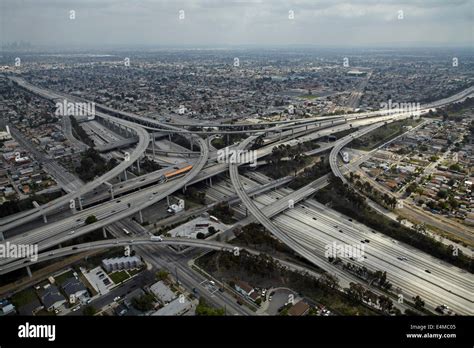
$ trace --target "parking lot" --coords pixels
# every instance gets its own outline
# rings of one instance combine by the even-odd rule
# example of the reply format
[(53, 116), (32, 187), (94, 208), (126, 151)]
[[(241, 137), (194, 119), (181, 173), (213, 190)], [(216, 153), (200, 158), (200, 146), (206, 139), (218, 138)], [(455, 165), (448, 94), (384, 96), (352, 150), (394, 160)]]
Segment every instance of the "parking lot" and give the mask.
[(93, 269), (88, 272), (83, 272), (84, 275), (97, 292), (103, 295), (108, 293), (110, 288), (115, 285), (113, 281), (109, 278), (106, 272), (99, 266)]
[(271, 291), (271, 293), (274, 292), (274, 293), (275, 294), (271, 295), (272, 300), (269, 303), (269, 305), (266, 311), (269, 315), (277, 315), (279, 314), (278, 309), (285, 305), (289, 300), (291, 294), (292, 295), (293, 295), (296, 303), (297, 294), (287, 289), (278, 289), (280, 290)]

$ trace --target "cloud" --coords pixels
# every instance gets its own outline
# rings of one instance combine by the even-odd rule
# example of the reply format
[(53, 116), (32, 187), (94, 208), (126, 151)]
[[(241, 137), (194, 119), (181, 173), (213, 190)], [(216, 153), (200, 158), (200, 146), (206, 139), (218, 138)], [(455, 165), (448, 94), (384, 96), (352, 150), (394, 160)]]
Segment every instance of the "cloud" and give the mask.
[[(143, 44), (148, 45), (285, 45), (300, 44), (346, 46), (420, 42), (439, 45), (449, 44), (472, 45), (473, 0), (402, 0), (398, 1), (384, 0), (253, 0), (55, 0), (1, 0), (2, 34), (0, 38), (2, 42), (27, 41), (37, 45), (78, 46)], [(69, 10), (76, 10), (76, 20), (69, 19)], [(178, 10), (184, 10), (185, 20), (178, 20)], [(294, 11), (294, 19), (287, 18), (290, 10)], [(398, 19), (399, 11), (403, 11), (403, 19)]]

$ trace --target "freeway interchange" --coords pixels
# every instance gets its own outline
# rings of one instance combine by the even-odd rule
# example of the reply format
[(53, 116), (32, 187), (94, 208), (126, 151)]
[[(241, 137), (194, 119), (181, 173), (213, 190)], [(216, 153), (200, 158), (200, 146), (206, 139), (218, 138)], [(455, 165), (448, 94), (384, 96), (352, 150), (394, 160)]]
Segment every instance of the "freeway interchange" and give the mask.
[[(473, 282), (472, 275), (435, 259), (419, 251), (392, 241), (360, 224), (350, 223), (333, 211), (313, 202), (304, 207), (297, 205), (288, 211), (290, 199), (295, 204), (305, 199), (327, 184), (327, 176), (276, 200), (265, 194), (252, 199), (244, 188), (238, 170), (244, 161), (239, 159), (236, 163), (217, 163), (217, 152), (209, 150), (209, 144), (198, 134), (252, 133), (234, 149), (245, 150), (259, 137), (264, 137), (264, 145), (257, 150), (257, 158), (262, 158), (271, 153), (274, 146), (281, 144), (294, 145), (301, 141), (317, 139), (338, 131), (354, 128), (360, 129), (326, 147), (333, 147), (330, 156), (331, 171), (345, 181), (339, 167), (337, 156), (342, 148), (352, 140), (388, 123), (412, 116), (406, 113), (390, 114), (386, 110), (333, 117), (325, 120), (317, 118), (259, 124), (257, 129), (251, 129), (253, 125), (201, 125), (201, 130), (188, 130), (185, 124), (171, 125), (99, 105), (96, 116), (127, 128), (138, 137), (138, 143), (130, 155), (129, 161), (124, 161), (106, 174), (44, 206), (0, 220), (0, 231), (4, 232), (69, 205), (71, 201), (77, 200), (80, 204), (81, 198), (112, 178), (116, 177), (144, 155), (150, 143), (149, 131), (186, 134), (200, 149), (199, 157), (194, 159), (192, 169), (183, 177), (163, 183), (157, 183), (160, 173), (151, 173), (122, 183), (116, 192), (120, 197), (96, 204), (84, 209), (72, 208), (72, 214), (54, 222), (33, 229), (7, 239), (10, 243), (23, 244), (37, 244), (39, 250), (44, 250), (124, 219), (164, 199), (173, 193), (201, 180), (229, 171), (231, 181), (238, 198), (253, 217), (276, 237), (308, 261), (337, 276), (346, 283), (358, 280), (328, 262), (324, 255), (324, 245), (335, 240), (345, 243), (356, 243), (370, 235), (371, 242), (367, 247), (368, 259), (361, 263), (374, 270), (386, 270), (393, 284), (403, 289), (406, 299), (419, 294), (432, 309), (442, 303), (448, 304), (457, 314), (473, 314)], [(132, 240), (128, 239), (106, 240), (54, 250), (41, 254), (38, 260), (42, 261), (90, 249), (136, 244), (150, 244), (149, 238)], [(73, 97), (36, 87), (20, 79), (12, 78), (18, 85), (51, 101), (60, 99), (79, 100)], [(230, 250), (231, 246), (215, 242), (181, 240), (177, 239), (166, 239), (163, 244), (179, 244), (219, 250)], [(421, 112), (464, 99), (474, 91), (472, 87), (456, 95), (422, 107)], [(28, 265), (27, 260), (3, 259), (0, 264), (0, 275)], [(84, 220), (90, 215), (95, 215), (98, 221), (87, 226)], [(217, 131), (205, 131), (204, 127), (223, 127)], [(404, 262), (397, 258), (409, 255), (410, 262)], [(133, 191), (146, 185), (142, 190)]]

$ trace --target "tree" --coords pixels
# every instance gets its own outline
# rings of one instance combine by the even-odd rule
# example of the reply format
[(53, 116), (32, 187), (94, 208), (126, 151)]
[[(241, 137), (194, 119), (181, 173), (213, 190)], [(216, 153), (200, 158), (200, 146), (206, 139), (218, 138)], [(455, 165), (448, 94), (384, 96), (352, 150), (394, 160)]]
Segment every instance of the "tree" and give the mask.
[(154, 302), (154, 297), (149, 294), (145, 294), (141, 296), (136, 298), (132, 298), (132, 304), (137, 310), (144, 311), (142, 312), (148, 311), (154, 308), (153, 304)]
[(388, 296), (380, 295), (378, 301), (380, 306), (382, 310), (388, 312), (393, 307), (393, 303), (390, 298), (386, 297)]
[(85, 224), (89, 225), (90, 224), (94, 223), (98, 221), (95, 215), (91, 215), (87, 217), (85, 221)]
[(83, 314), (87, 316), (92, 316), (96, 314), (97, 313), (97, 309), (95, 307), (88, 305), (90, 306), (86, 306), (83, 310)]
[(415, 308), (416, 308), (420, 309), (424, 307), (425, 303), (420, 297), (420, 296), (416, 295), (418, 296), (413, 297), (414, 302), (415, 306)]
[(448, 195), (446, 190), (440, 190), (437, 192), (437, 196), (440, 198), (445, 199), (447, 196)]
[(209, 306), (205, 300), (201, 297), (199, 300), (199, 303), (196, 308), (195, 313), (196, 316), (221, 316), (225, 315), (225, 310), (221, 308), (222, 309), (217, 309)]
[(409, 195), (417, 190), (418, 185), (414, 182), (412, 182), (406, 189), (406, 193)]
[(156, 279), (157, 279), (161, 281), (166, 280), (168, 277), (169, 273), (165, 270), (160, 270), (156, 272)]
[(459, 164), (455, 163), (456, 164), (452, 164), (449, 168), (449, 169), (454, 171), (461, 172), (462, 170), (461, 166)]
[(319, 282), (323, 285), (331, 289), (336, 289), (340, 286), (338, 284), (339, 282), (338, 278), (334, 275), (327, 273), (323, 273), (319, 279)]

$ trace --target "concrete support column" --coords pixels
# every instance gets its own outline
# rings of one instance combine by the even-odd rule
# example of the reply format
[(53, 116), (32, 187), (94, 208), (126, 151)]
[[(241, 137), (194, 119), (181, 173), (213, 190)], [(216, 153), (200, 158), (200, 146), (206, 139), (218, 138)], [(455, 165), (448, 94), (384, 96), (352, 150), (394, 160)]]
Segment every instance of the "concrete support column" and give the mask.
[(81, 211), (83, 210), (81, 198), (79, 195), (78, 199), (79, 207)]
[(137, 213), (139, 213), (140, 224), (141, 222), (143, 225), (144, 220), (143, 219), (142, 211), (141, 210)]
[(210, 177), (209, 180), (210, 187), (212, 187), (212, 177)]
[(139, 174), (140, 176), (140, 164), (139, 163), (140, 159), (138, 159), (136, 163), (137, 163), (138, 176)]
[[(41, 208), (39, 204), (35, 201), (32, 202), (34, 207), (37, 208), (41, 211), (41, 210)], [(45, 215), (42, 211), (41, 214), (42, 212), (42, 215), (44, 223), (47, 223), (46, 213)]]
[(0, 241), (1, 241), (5, 240), (3, 232), (0, 232)]
[(127, 175), (127, 169), (125, 169), (124, 172), (124, 178), (126, 182), (128, 180)]
[(246, 206), (245, 211), (245, 215), (247, 218), (248, 214), (248, 210)]
[(107, 233), (105, 227), (102, 228), (103, 232), (103, 236), (105, 240), (107, 237)]
[(167, 205), (170, 206), (169, 196), (166, 196), (167, 201)]
[(153, 157), (153, 161), (155, 158), (155, 137), (156, 136), (152, 135), (152, 141), (151, 139), (152, 145), (152, 149)]
[(26, 269), (29, 277), (32, 278), (32, 274), (31, 270), (29, 266), (27, 266)]

